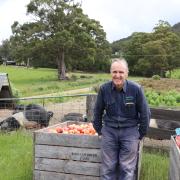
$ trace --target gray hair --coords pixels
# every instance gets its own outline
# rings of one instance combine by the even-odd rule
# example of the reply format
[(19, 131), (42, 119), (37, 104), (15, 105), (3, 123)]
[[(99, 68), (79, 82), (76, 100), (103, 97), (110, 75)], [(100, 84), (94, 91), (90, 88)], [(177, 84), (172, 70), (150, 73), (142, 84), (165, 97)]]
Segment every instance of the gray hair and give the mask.
[[(128, 64), (126, 60), (123, 58), (114, 58), (113, 60), (112, 58), (111, 66), (112, 68), (112, 64), (116, 62), (122, 64), (127, 68), (127, 72), (129, 72)], [(111, 68), (110, 67), (110, 69), (111, 69)]]

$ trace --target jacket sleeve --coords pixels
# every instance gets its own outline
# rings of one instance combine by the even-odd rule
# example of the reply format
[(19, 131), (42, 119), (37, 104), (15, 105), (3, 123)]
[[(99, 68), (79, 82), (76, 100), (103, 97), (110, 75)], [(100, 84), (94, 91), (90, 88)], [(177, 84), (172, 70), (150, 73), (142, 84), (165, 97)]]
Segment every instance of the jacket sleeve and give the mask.
[(93, 122), (92, 121), (93, 125), (94, 129), (95, 129), (99, 136), (100, 134), (101, 136), (102, 122), (102, 118), (105, 106), (103, 98), (103, 91), (101, 86), (100, 89), (98, 93), (94, 109), (94, 113)]
[(150, 109), (147, 102), (143, 91), (141, 87), (139, 87), (137, 98), (137, 107), (139, 118), (139, 127), (140, 139), (142, 139), (147, 133), (148, 127), (149, 129), (149, 125), (151, 114)]

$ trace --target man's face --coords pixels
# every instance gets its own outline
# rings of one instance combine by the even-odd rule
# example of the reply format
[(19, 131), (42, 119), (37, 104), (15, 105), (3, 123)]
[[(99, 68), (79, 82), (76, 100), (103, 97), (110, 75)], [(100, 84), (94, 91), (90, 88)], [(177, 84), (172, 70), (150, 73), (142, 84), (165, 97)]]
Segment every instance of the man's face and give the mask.
[(120, 89), (122, 88), (124, 83), (128, 76), (128, 71), (126, 67), (123, 63), (115, 62), (111, 65), (111, 72), (112, 80), (114, 84), (116, 87), (116, 88)]

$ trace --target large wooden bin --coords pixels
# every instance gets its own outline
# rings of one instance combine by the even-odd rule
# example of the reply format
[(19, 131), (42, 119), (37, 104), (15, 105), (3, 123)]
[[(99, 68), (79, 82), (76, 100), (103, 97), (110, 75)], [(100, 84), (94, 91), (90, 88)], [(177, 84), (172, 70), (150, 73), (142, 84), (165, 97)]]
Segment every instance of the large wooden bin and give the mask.
[[(101, 161), (100, 154), (100, 141), (99, 136), (66, 134), (50, 133), (48, 131), (49, 128), (54, 128), (57, 126), (66, 126), (74, 123), (78, 124), (82, 124), (82, 122), (74, 122), (66, 122), (40, 130), (34, 132), (34, 180), (99, 180), (100, 172), (100, 165)], [(139, 179), (140, 167), (141, 156), (139, 156), (139, 162), (137, 165), (137, 176), (135, 179)], [(141, 155), (142, 147), (142, 142), (139, 149), (139, 155)]]
[(180, 150), (176, 143), (175, 138), (175, 136), (171, 136), (170, 154), (170, 164), (169, 168), (170, 166), (169, 171), (169, 180), (180, 180)]

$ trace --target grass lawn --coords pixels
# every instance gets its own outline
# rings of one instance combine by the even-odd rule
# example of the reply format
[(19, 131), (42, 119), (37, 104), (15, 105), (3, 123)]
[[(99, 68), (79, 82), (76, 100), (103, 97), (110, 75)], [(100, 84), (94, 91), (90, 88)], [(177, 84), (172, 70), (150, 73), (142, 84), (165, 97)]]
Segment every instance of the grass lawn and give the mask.
[(169, 164), (169, 157), (168, 153), (166, 153), (162, 151), (157, 152), (157, 151), (150, 152), (144, 151), (142, 157), (141, 167), (141, 171), (140, 180), (168, 180)]
[(0, 179), (3, 180), (32, 180), (32, 162), (33, 158), (32, 151), (33, 150), (32, 145), (32, 136), (29, 134), (22, 132), (11, 132), (13, 133), (5, 134), (0, 134)]
[[(0, 73), (8, 73), (9, 81), (10, 79), (12, 89), (15, 94), (18, 94), (19, 97), (26, 97), (36, 95), (48, 94), (55, 93), (59, 92), (60, 93), (66, 90), (81, 89), (79, 88), (92, 87), (96, 85), (96, 84), (100, 84), (106, 81), (111, 79), (110, 74), (108, 73), (95, 73), (97, 74), (89, 73), (79, 73), (81, 72), (71, 73), (67, 74), (69, 78), (70, 79), (66, 81), (62, 81), (58, 80), (57, 75), (57, 70), (55, 69), (42, 68), (34, 69), (28, 69), (23, 67), (7, 66), (2, 66), (1, 64), (0, 69)], [(141, 79), (143, 78), (130, 77), (130, 79), (135, 79), (133, 80)]]
[[(0, 169), (3, 171), (0, 171), (0, 179), (7, 180), (32, 180), (33, 174), (33, 144), (32, 135), (27, 133), (28, 132), (11, 132), (13, 133), (5, 134), (0, 134)], [(153, 151), (155, 152), (148, 152), (144, 151), (143, 153), (141, 165), (141, 173), (140, 180), (167, 180), (168, 178), (169, 158), (167, 153), (159, 152)]]

